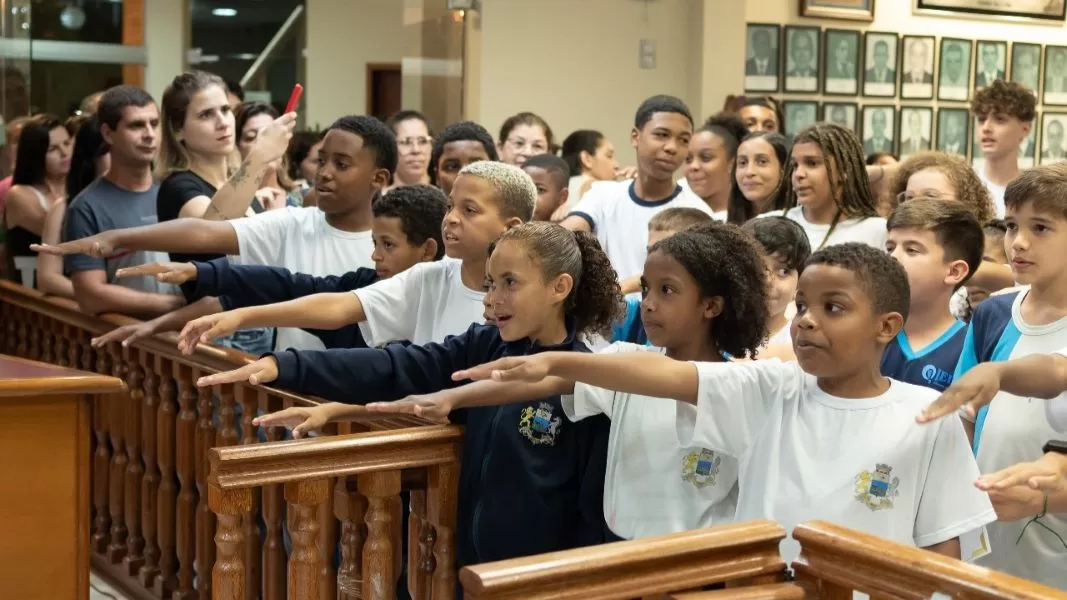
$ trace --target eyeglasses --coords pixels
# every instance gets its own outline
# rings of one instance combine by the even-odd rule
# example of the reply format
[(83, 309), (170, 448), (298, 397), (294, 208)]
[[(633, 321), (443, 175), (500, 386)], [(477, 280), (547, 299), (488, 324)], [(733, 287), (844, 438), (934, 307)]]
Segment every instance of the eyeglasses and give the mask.
[(397, 140), (397, 144), (400, 146), (409, 148), (413, 146), (417, 146), (421, 148), (424, 148), (432, 144), (432, 138), (424, 137), (410, 137)]
[(506, 144), (512, 151), (519, 152), (527, 148), (538, 154), (548, 152), (547, 143), (539, 140), (529, 141), (519, 138), (507, 139)]
[(917, 199), (942, 200), (954, 200), (952, 196), (943, 194), (939, 191), (934, 189), (926, 189), (918, 192), (919, 193), (905, 191), (898, 194), (896, 198), (898, 204)]

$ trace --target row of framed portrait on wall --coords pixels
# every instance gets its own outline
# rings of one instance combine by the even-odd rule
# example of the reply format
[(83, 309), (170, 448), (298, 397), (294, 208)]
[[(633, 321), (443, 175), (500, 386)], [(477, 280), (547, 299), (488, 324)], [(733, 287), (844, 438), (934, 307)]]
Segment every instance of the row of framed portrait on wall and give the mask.
[(918, 35), (899, 35), (895, 33), (756, 23), (747, 25), (745, 92), (776, 92), (925, 100), (969, 101), (973, 92), (999, 79), (1015, 81), (1031, 88), (1044, 105), (1067, 106), (1067, 46), (1045, 45), (1021, 42), (992, 41)]
[[(897, 155), (902, 159), (912, 154), (927, 150), (936, 150), (969, 157), (977, 163), (982, 160), (980, 132), (973, 126), (974, 121), (967, 108), (940, 108), (935, 112), (934, 108), (917, 106), (869, 105), (860, 106), (850, 102), (821, 102), (810, 100), (786, 100), (782, 102), (785, 133), (790, 136), (817, 121), (836, 123), (857, 133), (862, 142), (864, 153), (868, 155), (883, 152)], [(1028, 167), (1067, 159), (1067, 112), (1046, 112), (1037, 116), (1029, 136), (1020, 148), (1020, 167)]]

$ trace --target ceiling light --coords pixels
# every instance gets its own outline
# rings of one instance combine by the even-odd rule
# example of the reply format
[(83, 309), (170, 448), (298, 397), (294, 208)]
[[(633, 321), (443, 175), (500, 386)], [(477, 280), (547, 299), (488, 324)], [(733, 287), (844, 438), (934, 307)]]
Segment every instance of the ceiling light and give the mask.
[(230, 8), (216, 8), (212, 10), (212, 16), (223, 17), (235, 17), (238, 13), (236, 9)]

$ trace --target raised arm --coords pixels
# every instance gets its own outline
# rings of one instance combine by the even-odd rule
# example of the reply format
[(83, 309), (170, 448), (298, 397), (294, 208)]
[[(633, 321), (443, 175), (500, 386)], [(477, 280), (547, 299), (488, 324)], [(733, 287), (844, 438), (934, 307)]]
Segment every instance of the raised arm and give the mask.
[(500, 382), (526, 381), (536, 382), (551, 376), (626, 393), (673, 399), (691, 404), (696, 404), (698, 388), (698, 372), (693, 364), (674, 360), (658, 354), (639, 352), (608, 354), (593, 354), (558, 352), (550, 352), (530, 356), (505, 358), (454, 374), (453, 379), (490, 379)]

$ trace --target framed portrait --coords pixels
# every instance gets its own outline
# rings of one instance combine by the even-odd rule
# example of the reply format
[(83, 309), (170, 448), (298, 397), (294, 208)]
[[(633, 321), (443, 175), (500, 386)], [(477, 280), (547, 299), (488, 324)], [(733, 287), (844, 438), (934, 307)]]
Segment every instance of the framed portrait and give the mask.
[(824, 102), (822, 106), (822, 121), (839, 125), (848, 129), (855, 133), (858, 132), (858, 120), (859, 112), (857, 103), (853, 102)]
[(782, 103), (785, 122), (785, 126), (784, 131), (785, 135), (791, 139), (801, 130), (817, 122), (818, 118), (818, 102), (814, 101), (793, 101), (787, 100)]
[(871, 97), (882, 97), (891, 98), (897, 96), (898, 35), (894, 33), (869, 31), (864, 34), (864, 42), (863, 96)]
[(871, 22), (874, 17), (874, 0), (800, 0), (800, 17), (842, 19)]
[(1040, 98), (1040, 72), (1042, 53), (1042, 45), (1019, 42), (1013, 42), (1011, 47), (1009, 80), (1028, 86)]
[(1067, 46), (1050, 46), (1045, 47), (1044, 68), (1044, 82), (1042, 98), (1042, 104), (1063, 106), (1067, 104)]
[(900, 112), (897, 137), (899, 150), (899, 157), (902, 161), (906, 157), (932, 148), (933, 134), (933, 109), (926, 107), (901, 107)]
[(1038, 164), (1047, 164), (1067, 160), (1067, 137), (1065, 137), (1065, 129), (1067, 129), (1067, 113), (1061, 112), (1045, 112), (1041, 119), (1041, 129)]
[(1019, 154), (1018, 163), (1019, 167), (1024, 169), (1032, 167), (1036, 164), (1037, 144), (1038, 134), (1040, 127), (1041, 115), (1037, 114), (1033, 123), (1029, 134), (1023, 141), (1019, 148)]
[(937, 99), (942, 100), (969, 101), (970, 97), (971, 60), (973, 47), (973, 41), (955, 38), (942, 38), (940, 44), (940, 63), (938, 75)]
[(915, 0), (915, 6), (913, 10), (916, 14), (928, 14), (936, 16), (953, 16), (963, 18), (983, 17), (1001, 20), (1024, 21), (1054, 25), (1064, 22), (1067, 15), (1067, 5), (1061, 0), (1014, 0), (994, 3), (980, 0)]
[(747, 25), (746, 34), (746, 52), (744, 88), (746, 92), (779, 92), (780, 70), (779, 65), (780, 59), (780, 26), (776, 24), (767, 24), (753, 23)]
[(1007, 43), (1002, 41), (988, 41), (978, 40), (976, 44), (976, 53), (974, 63), (974, 88), (977, 90), (988, 86), (998, 79), (1002, 80), (1006, 79), (1007, 65)]
[(935, 40), (934, 36), (912, 36), (904, 35), (902, 39), (902, 54), (900, 80), (901, 84), (901, 92), (900, 97), (904, 99), (934, 99)]
[(951, 154), (955, 154), (966, 157), (969, 153), (970, 126), (972, 121), (969, 110), (965, 108), (942, 108), (938, 110), (935, 143), (935, 147), (939, 151)]
[(860, 32), (853, 30), (827, 29), (824, 34), (823, 56), (823, 91), (825, 95), (843, 95), (854, 96), (858, 94), (859, 90), (860, 42)]
[(784, 91), (796, 93), (817, 93), (819, 89), (820, 28), (805, 26), (788, 26), (784, 27), (785, 69), (785, 78)]
[(863, 146), (864, 154), (868, 156), (879, 152), (894, 153), (896, 144), (894, 137), (896, 116), (895, 107), (891, 105), (865, 105), (862, 110), (862, 131), (860, 135)]

